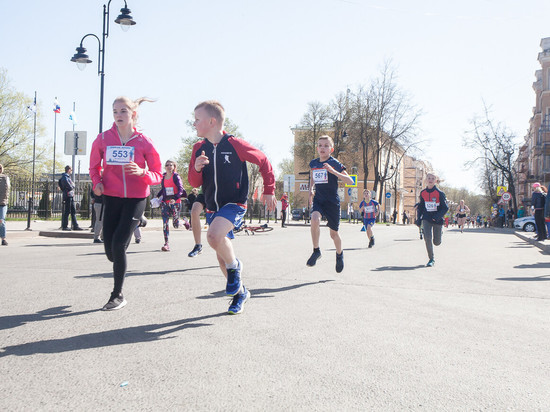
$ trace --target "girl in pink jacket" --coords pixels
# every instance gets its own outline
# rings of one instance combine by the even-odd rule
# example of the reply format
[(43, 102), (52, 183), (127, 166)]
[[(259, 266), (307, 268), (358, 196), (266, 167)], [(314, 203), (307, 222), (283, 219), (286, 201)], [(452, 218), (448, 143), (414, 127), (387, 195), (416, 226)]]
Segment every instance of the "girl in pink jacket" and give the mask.
[(150, 193), (149, 186), (160, 183), (162, 166), (159, 155), (150, 139), (136, 130), (138, 106), (144, 101), (153, 101), (145, 98), (140, 98), (134, 101), (126, 97), (117, 97), (113, 104), (114, 123), (111, 129), (99, 134), (93, 143), (90, 155), (90, 172), (94, 193), (98, 196), (104, 195), (104, 207), (103, 228), (104, 246), (107, 257), (113, 263), (114, 287), (108, 302), (102, 310), (115, 310), (124, 307), (127, 303), (122, 294), (122, 288), (127, 266), (126, 253), (133, 232), (139, 223), (145, 209), (146, 199)]

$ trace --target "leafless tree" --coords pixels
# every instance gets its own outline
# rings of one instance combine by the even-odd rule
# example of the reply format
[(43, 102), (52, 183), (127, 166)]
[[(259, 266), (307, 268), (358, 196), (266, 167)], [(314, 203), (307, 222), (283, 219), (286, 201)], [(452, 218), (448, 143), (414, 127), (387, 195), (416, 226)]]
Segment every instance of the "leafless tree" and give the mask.
[(329, 114), (330, 112), (329, 108), (319, 102), (309, 102), (307, 110), (298, 126), (304, 131), (299, 134), (299, 140), (296, 141), (294, 147), (295, 156), (302, 162), (308, 166), (310, 160), (314, 159), (317, 155), (316, 148), (318, 138), (325, 133), (331, 127)]
[(473, 126), (472, 130), (466, 133), (463, 142), (465, 146), (471, 149), (477, 155), (474, 159), (465, 163), (466, 168), (479, 167), (481, 173), (486, 179), (486, 189), (495, 203), (498, 199), (495, 192), (498, 184), (504, 185), (508, 186), (508, 190), (512, 196), (513, 208), (517, 213), (517, 205), (516, 192), (514, 180), (516, 173), (514, 169), (514, 162), (517, 149), (516, 136), (511, 132), (501, 123), (495, 123), (490, 116), (489, 108), (484, 104), (484, 111), (482, 116), (477, 116), (471, 121)]

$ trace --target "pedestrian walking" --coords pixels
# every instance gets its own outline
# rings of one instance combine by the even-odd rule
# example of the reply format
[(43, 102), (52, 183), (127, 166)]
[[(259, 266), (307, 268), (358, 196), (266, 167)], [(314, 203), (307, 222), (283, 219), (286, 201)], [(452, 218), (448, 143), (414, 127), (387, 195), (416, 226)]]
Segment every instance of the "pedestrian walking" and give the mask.
[(227, 280), (225, 294), (234, 297), (228, 309), (228, 314), (238, 314), (243, 312), (245, 302), (250, 298), (250, 293), (242, 281), (243, 264), (236, 256), (229, 238), (233, 238), (233, 229), (241, 226), (245, 214), (249, 188), (247, 162), (257, 164), (263, 179), (264, 189), (262, 198), (271, 212), (276, 207), (275, 188), (275, 179), (272, 167), (265, 154), (242, 139), (238, 139), (224, 131), (225, 111), (222, 105), (216, 101), (205, 101), (195, 107), (195, 120), (194, 124), (198, 137), (204, 138), (193, 146), (189, 167), (188, 180), (192, 187), (202, 187), (206, 206), (206, 219), (209, 226), (207, 234), (208, 243), (215, 250), (220, 268)]
[(92, 190), (91, 194), (92, 200), (92, 206), (95, 213), (95, 217), (96, 217), (93, 228), (94, 238), (94, 243), (103, 243), (101, 238), (103, 227), (103, 216), (104, 212), (103, 197), (102, 195), (98, 196)]
[(142, 220), (147, 198), (151, 192), (149, 186), (159, 184), (162, 178), (160, 157), (151, 140), (136, 129), (138, 117), (138, 108), (144, 101), (153, 102), (148, 98), (140, 98), (134, 101), (126, 97), (117, 97), (113, 103), (114, 122), (112, 128), (99, 134), (93, 143), (90, 155), (90, 177), (93, 183), (94, 193), (98, 196), (104, 195), (103, 237), (106, 256), (113, 264), (114, 287), (107, 303), (103, 306), (103, 310), (116, 310), (125, 306), (127, 302), (122, 293), (123, 284), (127, 268), (126, 250), (136, 227)]
[(281, 210), (281, 226), (282, 228), (286, 228), (287, 210), (289, 205), (288, 198), (288, 194), (285, 192), (281, 198), (281, 205), (282, 203)]
[(431, 172), (426, 175), (427, 187), (420, 192), (420, 201), (418, 207), (418, 214), (422, 224), (422, 230), (429, 259), (426, 266), (433, 267), (435, 263), (433, 245), (440, 246), (442, 239), (442, 227), (444, 222), (443, 218), (448, 209), (446, 201), (446, 197), (444, 193), (436, 187), (437, 176)]
[(315, 266), (316, 262), (321, 256), (319, 244), (320, 240), (320, 224), (322, 215), (326, 217), (332, 239), (336, 249), (336, 273), (342, 272), (344, 265), (342, 242), (338, 232), (340, 220), (340, 199), (338, 193), (338, 178), (351, 185), (355, 182), (348, 174), (344, 165), (330, 155), (334, 150), (334, 143), (331, 137), (326, 135), (319, 137), (317, 145), (317, 150), (319, 157), (311, 161), (309, 165), (310, 169), (310, 189), (309, 204), (312, 205), (311, 224), (311, 232), (313, 247), (313, 252), (307, 262), (307, 266)]

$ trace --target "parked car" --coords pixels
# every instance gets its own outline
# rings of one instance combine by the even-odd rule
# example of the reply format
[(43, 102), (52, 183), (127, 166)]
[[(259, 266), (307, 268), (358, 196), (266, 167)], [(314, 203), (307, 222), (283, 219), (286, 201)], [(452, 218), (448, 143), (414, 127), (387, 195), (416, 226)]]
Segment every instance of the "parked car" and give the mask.
[(303, 218), (303, 210), (301, 209), (292, 209), (291, 214), (292, 220), (302, 220)]
[(533, 232), (537, 229), (536, 228), (535, 220), (533, 216), (529, 216), (520, 218), (514, 220), (514, 228), (523, 230), (527, 232)]

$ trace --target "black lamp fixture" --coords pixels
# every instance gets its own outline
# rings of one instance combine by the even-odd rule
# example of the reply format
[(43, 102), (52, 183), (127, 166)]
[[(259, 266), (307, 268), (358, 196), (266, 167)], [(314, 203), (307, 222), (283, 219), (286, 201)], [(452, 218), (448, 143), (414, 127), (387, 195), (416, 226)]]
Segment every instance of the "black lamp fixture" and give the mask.
[[(104, 78), (105, 72), (104, 68), (105, 64), (105, 41), (109, 34), (109, 9), (112, 0), (108, 1), (107, 5), (103, 4), (103, 27), (102, 40), (94, 34), (90, 33), (86, 35), (81, 39), (80, 46), (76, 48), (76, 52), (70, 60), (75, 63), (76, 63), (79, 70), (84, 70), (87, 64), (92, 63), (92, 61), (86, 53), (88, 51), (83, 46), (83, 41), (89, 36), (95, 37), (98, 41), (99, 45), (98, 64), (98, 75), (101, 77), (100, 104), (99, 132), (102, 133), (103, 111), (104, 83)], [(124, 0), (124, 6), (120, 11), (121, 14), (116, 18), (115, 23), (119, 24), (124, 32), (126, 31), (132, 26), (136, 24), (132, 16), (130, 15), (131, 11), (127, 6), (126, 0)]]

